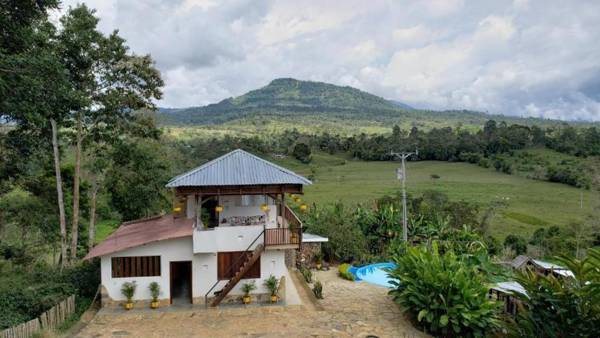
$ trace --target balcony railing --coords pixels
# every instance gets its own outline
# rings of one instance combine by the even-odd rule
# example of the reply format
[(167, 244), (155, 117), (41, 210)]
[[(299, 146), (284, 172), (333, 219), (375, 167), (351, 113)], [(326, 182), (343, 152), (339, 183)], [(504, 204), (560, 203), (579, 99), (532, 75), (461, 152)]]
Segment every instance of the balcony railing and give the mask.
[(283, 224), (279, 224), (282, 227), (276, 228), (265, 229), (265, 247), (274, 246), (291, 245), (299, 247), (302, 241), (302, 223), (294, 212), (286, 206), (283, 210)]

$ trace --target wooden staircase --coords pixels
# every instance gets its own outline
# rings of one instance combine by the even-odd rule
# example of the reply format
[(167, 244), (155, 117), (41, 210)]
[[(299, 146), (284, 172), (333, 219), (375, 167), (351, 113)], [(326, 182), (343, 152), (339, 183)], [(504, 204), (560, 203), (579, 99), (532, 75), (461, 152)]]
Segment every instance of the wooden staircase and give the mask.
[(259, 243), (255, 248), (250, 255), (246, 256), (245, 262), (241, 265), (239, 269), (235, 274), (220, 291), (215, 292), (215, 297), (212, 302), (210, 306), (217, 306), (233, 288), (252, 267), (255, 262), (259, 259), (261, 255), (264, 250), (264, 245)]

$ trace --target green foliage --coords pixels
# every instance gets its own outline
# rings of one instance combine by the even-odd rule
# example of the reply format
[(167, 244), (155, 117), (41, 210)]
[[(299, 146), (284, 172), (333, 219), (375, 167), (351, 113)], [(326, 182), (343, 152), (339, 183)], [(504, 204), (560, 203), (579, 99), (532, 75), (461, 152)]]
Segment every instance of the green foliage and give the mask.
[(518, 255), (523, 254), (527, 252), (527, 242), (523, 237), (518, 235), (510, 234), (505, 238), (504, 243), (504, 247), (506, 247), (510, 248)]
[(121, 293), (126, 297), (128, 302), (131, 303), (137, 287), (137, 285), (135, 281), (131, 282), (124, 282), (121, 287)]
[(305, 214), (303, 223), (309, 232), (328, 237), (329, 241), (323, 244), (322, 249), (327, 258), (342, 261), (351, 261), (355, 259), (359, 259), (366, 254), (366, 241), (364, 235), (356, 224), (352, 210), (341, 203), (337, 203), (332, 205), (327, 205), (322, 207), (316, 206), (311, 207), (309, 212)]
[(295, 145), (293, 149), (292, 154), (295, 158), (301, 162), (306, 164), (311, 162), (312, 158), (312, 156), (310, 146), (304, 143), (299, 142)]
[(300, 269), (300, 271), (304, 278), (307, 283), (312, 283), (312, 272), (307, 267), (303, 266), (301, 266)]
[(566, 256), (558, 257), (560, 263), (574, 273), (575, 278), (564, 277), (558, 278), (551, 274), (544, 276), (531, 271), (526, 271), (518, 274), (516, 280), (526, 289), (527, 295), (516, 294), (524, 305), (524, 310), (519, 313), (512, 334), (519, 337), (525, 336), (548, 337), (591, 337), (596, 335), (600, 322), (600, 249), (590, 249), (587, 258), (580, 260)]
[(351, 266), (350, 264), (344, 263), (338, 266), (338, 275), (342, 278), (348, 280), (353, 281), (355, 280), (355, 276), (350, 272), (348, 270)]
[(241, 288), (245, 295), (245, 296), (249, 296), (249, 294), (257, 288), (255, 281), (250, 281), (252, 282), (249, 282), (242, 284), (242, 288)]
[(317, 299), (323, 299), (323, 295), (322, 290), (323, 292), (323, 287), (321, 282), (317, 280), (314, 285), (312, 290), (314, 294)]
[(270, 291), (272, 296), (276, 295), (277, 291), (278, 291), (279, 283), (276, 277), (272, 275), (270, 275), (264, 282), (265, 287)]
[(160, 296), (161, 289), (160, 291), (160, 285), (156, 282), (151, 282), (148, 287), (152, 297), (153, 302), (154, 302), (158, 301), (158, 297)]
[(72, 294), (76, 294), (76, 299), (91, 299), (96, 293), (100, 280), (100, 271), (98, 262), (90, 263), (84, 263), (62, 269), (48, 266), (42, 263), (37, 263), (28, 270), (21, 266), (14, 266), (0, 259), (0, 329), (10, 327), (35, 318)]
[(475, 267), (466, 263), (450, 251), (440, 256), (435, 245), (432, 251), (422, 247), (416, 247), (408, 248), (406, 255), (393, 257), (397, 267), (390, 272), (390, 276), (398, 281), (392, 281), (394, 288), (390, 293), (396, 302), (402, 306), (427, 332), (437, 336), (483, 337), (489, 335), (499, 327), (498, 314), (498, 305), (487, 299), (487, 289), (482, 276)]

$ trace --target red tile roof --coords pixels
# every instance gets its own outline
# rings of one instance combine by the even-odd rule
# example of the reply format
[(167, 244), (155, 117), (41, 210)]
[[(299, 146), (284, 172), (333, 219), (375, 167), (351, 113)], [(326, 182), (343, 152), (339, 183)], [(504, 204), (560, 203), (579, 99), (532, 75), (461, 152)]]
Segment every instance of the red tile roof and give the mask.
[(193, 228), (193, 220), (184, 217), (178, 218), (174, 218), (172, 214), (159, 216), (123, 223), (117, 230), (96, 246), (84, 257), (85, 260), (110, 254), (127, 249), (158, 241), (192, 236)]

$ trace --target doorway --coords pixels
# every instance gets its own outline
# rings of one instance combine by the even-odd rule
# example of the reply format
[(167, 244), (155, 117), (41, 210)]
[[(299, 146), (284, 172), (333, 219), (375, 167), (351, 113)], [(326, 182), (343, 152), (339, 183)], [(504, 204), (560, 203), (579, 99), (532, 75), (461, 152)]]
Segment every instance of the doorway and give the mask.
[(170, 262), (170, 303), (175, 305), (186, 304), (192, 304), (192, 266), (191, 261), (178, 261), (176, 262)]

